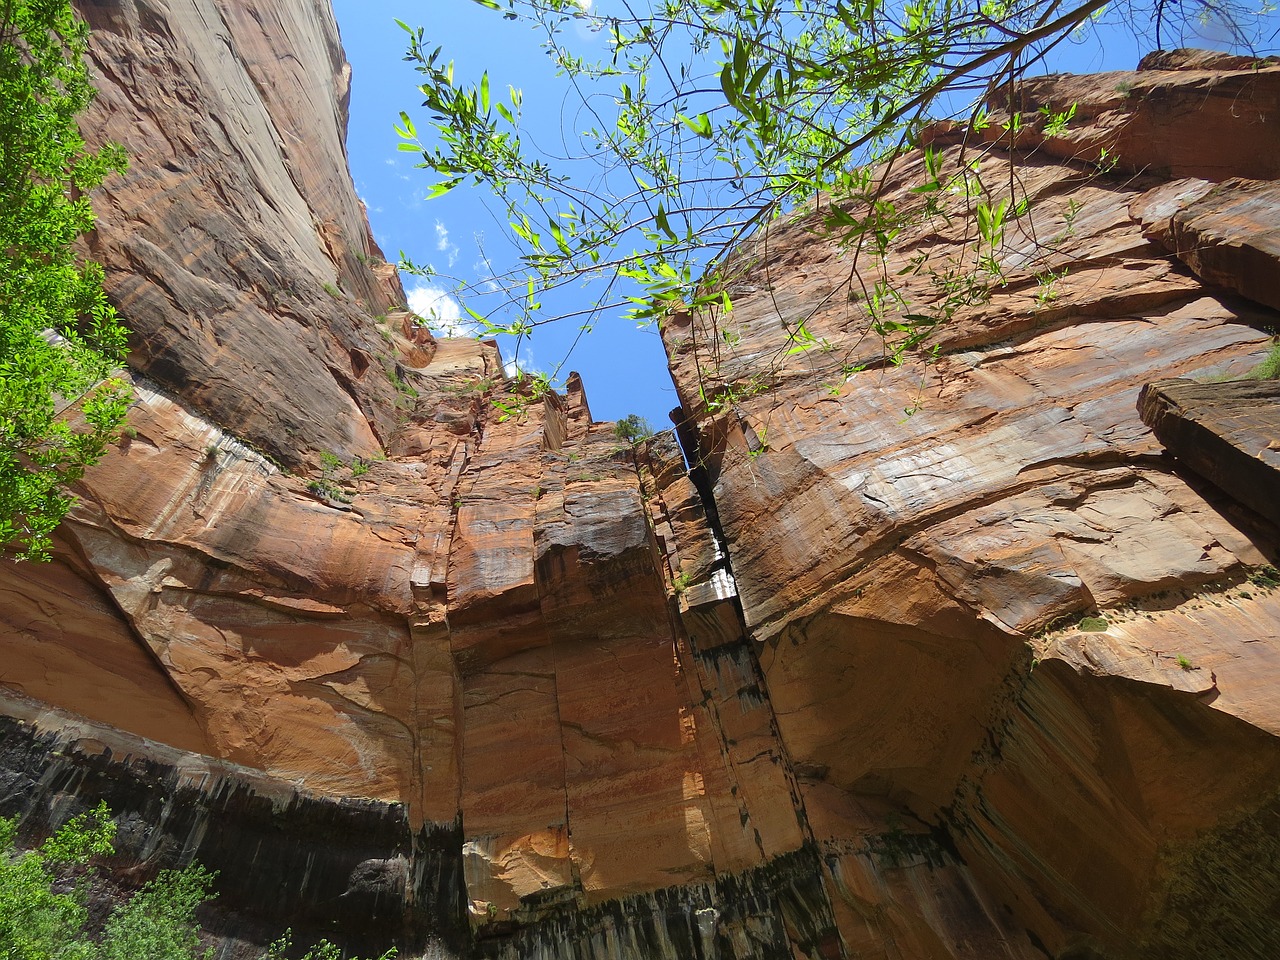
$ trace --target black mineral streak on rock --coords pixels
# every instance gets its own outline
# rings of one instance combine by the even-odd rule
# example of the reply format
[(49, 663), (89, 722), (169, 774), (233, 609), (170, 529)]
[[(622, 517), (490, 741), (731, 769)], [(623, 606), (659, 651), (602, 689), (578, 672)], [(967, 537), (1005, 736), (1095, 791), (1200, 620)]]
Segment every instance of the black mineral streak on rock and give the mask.
[(105, 880), (94, 885), (96, 899), (117, 899), (161, 870), (198, 862), (219, 873), (215, 899), (200, 910), (201, 925), (220, 943), (219, 958), (258, 957), (261, 948), (291, 926), (295, 944), (307, 945), (324, 936), (350, 951), (377, 956), (393, 945), (407, 952), (464, 953), (469, 939), (464, 904), (460, 824), (427, 824), (414, 832), (403, 805), (372, 800), (323, 798), (251, 770), (209, 760), (112, 731), (109, 742), (82, 735), (89, 725), (79, 721), (76, 729), (42, 729), (42, 723), (0, 715), (0, 815), (20, 817), (19, 842), (33, 846), (68, 819), (105, 801), (117, 822), (116, 855), (102, 866)]

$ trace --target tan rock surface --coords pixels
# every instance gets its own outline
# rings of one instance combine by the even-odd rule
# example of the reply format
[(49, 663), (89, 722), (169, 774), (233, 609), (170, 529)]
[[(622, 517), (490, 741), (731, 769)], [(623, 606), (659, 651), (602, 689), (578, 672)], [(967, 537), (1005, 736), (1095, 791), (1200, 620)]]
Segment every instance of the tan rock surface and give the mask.
[[(1152, 53), (1143, 59), (1137, 70), (1093, 75), (1053, 75), (1020, 83), (1012, 93), (1001, 89), (990, 98), (992, 124), (980, 135), (989, 141), (1009, 137), (1002, 128), (1011, 110), (1020, 114), (1016, 145), (1063, 159), (1118, 166), (1122, 171), (1170, 178), (1199, 177), (1216, 181), (1236, 176), (1269, 180), (1280, 177), (1280, 162), (1273, 151), (1275, 118), (1280, 111), (1280, 59), (1225, 55), (1192, 49)], [(1077, 111), (1071, 123), (1051, 137), (1043, 134), (1050, 115), (1067, 112), (1074, 103)]]
[(1139, 397), (1138, 410), (1155, 435), (1175, 457), (1235, 499), (1280, 527), (1280, 380), (1251, 380), (1204, 384), (1186, 380), (1162, 380), (1146, 385)]
[[(1245, 809), (1261, 817), (1277, 788), (1276, 687), (1274, 592), (1248, 586), (1247, 574), (1275, 558), (1275, 528), (1172, 466), (1135, 411), (1141, 386), (1162, 377), (1239, 378), (1263, 359), (1275, 321), (1255, 259), (1271, 222), (1268, 185), (1183, 180), (1166, 186), (1151, 173), (1187, 177), (1276, 176), (1266, 165), (1280, 146), (1270, 125), (1275, 70), (1227, 72), (1180, 68), (1136, 74), (1140, 97), (1108, 93), (1113, 78), (1054, 78), (1022, 87), (1024, 109), (1079, 100), (1082, 125), (1057, 144), (1029, 131), (1020, 145), (1010, 209), (1025, 196), (1030, 212), (1005, 224), (998, 279), (983, 281), (937, 333), (938, 362), (876, 366), (881, 344), (868, 335), (867, 293), (879, 277), (894, 278), (911, 314), (941, 310), (933, 278), (979, 270), (968, 211), (945, 222), (920, 218), (923, 201), (907, 191), (925, 175), (920, 158), (905, 160), (889, 175), (887, 198), (909, 215), (881, 273), (872, 254), (812, 239), (820, 214), (809, 211), (769, 229), (740, 251), (731, 312), (672, 317), (664, 332), (678, 389), (694, 420), (744, 608), (784, 746), (800, 774), (805, 806), (825, 848), (893, 834), (888, 817), (947, 826), (984, 897), (993, 894), (1053, 955), (1089, 941), (1121, 950), (1163, 936), (1151, 920), (1195, 868), (1179, 851)], [(1177, 254), (1208, 280), (1257, 297), (1253, 304), (1208, 288), (1172, 261), (1152, 224), (1185, 219), (1204, 225)], [(1116, 627), (1036, 643), (1034, 669), (1026, 641), (1047, 627), (1098, 612)], [(1002, 153), (968, 146), (995, 204), (1012, 181)], [(1086, 160), (1104, 142), (1124, 176), (1045, 159), (1046, 154)], [(934, 137), (950, 173), (961, 148)], [(1232, 230), (1210, 224), (1219, 207), (1234, 217)], [(1223, 880), (1223, 890), (1254, 882), (1248, 871)], [(918, 941), (920, 955), (964, 955)], [(1200, 131), (1235, 122), (1231, 133), (1202, 139)], [(801, 323), (815, 345), (798, 350)]]
[(1234, 178), (1213, 186), (1200, 180), (1176, 181), (1162, 188), (1162, 202), (1143, 204), (1134, 213), (1143, 220), (1149, 234), (1182, 259), (1206, 284), (1221, 285), (1259, 303), (1280, 309), (1280, 284), (1276, 280), (1276, 269), (1280, 259), (1280, 229), (1276, 226), (1280, 200), (1280, 190), (1273, 181), (1254, 181)]
[(287, 464), (314, 463), (320, 449), (347, 456), (375, 454), (394, 432), (394, 390), (383, 369), (384, 348), (370, 319), (405, 301), (397, 278), (382, 263), (347, 171), (344, 145), (349, 74), (331, 11), (307, 0), (262, 3), (189, 0), (163, 4), (132, 0), (122, 4), (77, 4), (92, 30), (91, 60), (99, 95), (83, 122), (94, 142), (117, 141), (129, 152), (130, 171), (106, 184), (94, 200), (100, 223), (90, 245), (91, 255), (106, 266), (108, 293), (132, 331), (131, 363), (198, 411)]
[[(632, 448), (592, 419), (580, 381), (544, 398), (505, 378), (494, 345), (435, 340), (395, 310), (399, 289), (364, 269), (374, 249), (341, 161), (345, 71), (329, 11), (300, 2), (139, 1), (88, 10), (104, 89), (98, 130), (134, 150), (134, 171), (105, 194), (96, 251), (137, 334), (140, 378), (130, 435), (85, 480), (54, 565), (0, 568), (5, 653), (0, 684), (114, 727), (262, 772), (243, 776), (318, 798), (400, 801), (410, 828), (452, 830), (470, 924), (491, 956), (1025, 958), (1074, 950), (1217, 949), (1201, 935), (1170, 935), (1187, 911), (1220, 917), (1280, 886), (1262, 843), (1218, 839), (1265, 836), (1280, 785), (1280, 609), (1265, 564), (1276, 562), (1273, 526), (1175, 465), (1137, 415), (1138, 390), (1163, 377), (1241, 377), (1264, 356), (1276, 314), (1250, 279), (1248, 228), (1214, 246), (1206, 226), (1183, 231), (1196, 250), (1163, 246), (1169, 223), (1268, 220), (1269, 192), (1227, 177), (1273, 178), (1275, 68), (1175, 56), (1121, 81), (1054, 78), (1024, 88), (1027, 109), (1071, 95), (1082, 122), (1058, 144), (1029, 127), (1014, 181), (1031, 210), (1006, 224), (996, 275), (972, 284), (937, 332), (938, 362), (888, 365), (865, 327), (874, 263), (812, 235), (812, 210), (744, 246), (728, 316), (673, 316), (664, 330), (695, 469), (666, 436)], [(963, 286), (977, 266), (962, 189), (949, 224), (910, 220), (885, 270), (892, 277), (922, 254), (929, 269), (901, 275), (904, 298), (940, 311), (936, 270)], [(922, 214), (921, 157), (908, 157), (887, 181), (899, 208)], [(985, 182), (1007, 190), (1005, 158), (995, 145), (978, 159)], [(1195, 127), (1238, 146), (1208, 157), (1185, 133)], [(960, 169), (954, 131), (934, 130), (949, 176)], [(312, 472), (290, 476), (236, 436)], [(1119, 152), (1115, 175), (1088, 166), (1102, 147)], [(801, 322), (816, 346), (795, 351)], [(1195, 871), (1210, 851), (1213, 882)]]
[(48, 565), (15, 565), (6, 572), (0, 603), (0, 630), (4, 637), (0, 685), (41, 702), (73, 705), (76, 713), (173, 746), (199, 753), (212, 752), (206, 731), (164, 670), (126, 627), (108, 592), (72, 550), (59, 549), (59, 558)]

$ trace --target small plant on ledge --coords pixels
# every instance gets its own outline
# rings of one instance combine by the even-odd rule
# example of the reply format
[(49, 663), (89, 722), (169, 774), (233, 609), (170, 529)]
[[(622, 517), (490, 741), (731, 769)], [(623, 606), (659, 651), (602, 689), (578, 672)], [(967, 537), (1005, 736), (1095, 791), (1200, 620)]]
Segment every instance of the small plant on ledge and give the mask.
[[(314, 494), (325, 499), (342, 503), (348, 503), (352, 502), (352, 496), (342, 488), (337, 478), (337, 472), (343, 465), (342, 460), (335, 454), (329, 451), (321, 451), (319, 455), (321, 463), (321, 476), (308, 482), (307, 489)], [(353, 468), (352, 474), (356, 475)]]
[(307, 483), (307, 489), (314, 494), (326, 499), (342, 503), (349, 503), (353, 500), (350, 495), (335, 483), (326, 479), (313, 479)]
[(1264, 565), (1252, 571), (1248, 576), (1249, 581), (1259, 588), (1268, 588), (1280, 586), (1280, 572), (1273, 565)]
[(621, 441), (635, 445), (653, 436), (655, 431), (647, 419), (637, 414), (630, 414), (616, 422), (614, 429), (615, 436)]

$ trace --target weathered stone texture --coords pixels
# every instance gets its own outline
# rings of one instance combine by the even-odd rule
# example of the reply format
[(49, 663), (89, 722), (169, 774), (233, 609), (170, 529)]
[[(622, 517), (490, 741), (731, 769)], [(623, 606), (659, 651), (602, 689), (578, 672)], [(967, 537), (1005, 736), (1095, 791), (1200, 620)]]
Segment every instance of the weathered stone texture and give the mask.
[[(1151, 919), (1195, 869), (1179, 851), (1241, 810), (1261, 811), (1277, 790), (1277, 631), (1274, 619), (1275, 526), (1176, 467), (1136, 413), (1142, 385), (1165, 377), (1242, 378), (1266, 356), (1277, 319), (1265, 290), (1278, 265), (1268, 246), (1270, 185), (1226, 177), (1273, 177), (1276, 68), (1197, 67), (1185, 56), (1133, 76), (1133, 90), (1108, 92), (1116, 78), (1050, 78), (1020, 87), (1022, 115), (1079, 101), (1079, 119), (1060, 140), (1046, 140), (1035, 122), (1022, 131), (1011, 181), (1005, 144), (978, 154), (944, 126), (926, 134), (954, 177), (961, 149), (992, 192), (983, 202), (1029, 200), (1029, 212), (1005, 223), (997, 277), (975, 288), (936, 335), (938, 361), (885, 366), (868, 328), (867, 291), (881, 275), (897, 282), (912, 314), (940, 309), (937, 274), (975, 275), (978, 253), (965, 238), (975, 212), (953, 194), (950, 221), (923, 216), (923, 159), (907, 158), (888, 174), (885, 197), (910, 217), (881, 271), (872, 253), (813, 238), (822, 211), (807, 211), (762, 231), (730, 263), (732, 311), (674, 317), (664, 330), (674, 375), (709, 478), (781, 740), (795, 765), (809, 822), (833, 845), (890, 834), (889, 823), (945, 826), (984, 897), (994, 897), (1051, 956), (1082, 945), (1120, 953), (1159, 934)], [(1236, 409), (1220, 431), (1246, 430), (1253, 447), (1271, 430), (1266, 413)], [(1101, 611), (1102, 632), (1061, 629)], [(1117, 164), (1088, 165), (1103, 144)], [(962, 956), (939, 943), (917, 955)], [(1203, 131), (1234, 123), (1232, 134), (1203, 139)]]
[[(381, 936), (353, 938), (367, 952), (444, 937), (450, 949), (493, 957), (859, 957), (961, 960), (1216, 950), (1212, 937), (1167, 935), (1189, 908), (1266, 950), (1268, 933), (1242, 911), (1280, 889), (1263, 842), (1280, 792), (1280, 630), (1274, 518), (1159, 425), (1208, 391), (1170, 378), (1241, 379), (1265, 357), (1273, 324), (1276, 68), (1176, 53), (1116, 77), (1037, 79), (1016, 91), (1024, 115), (1078, 101), (1078, 121), (1048, 140), (1038, 119), (1008, 145), (994, 124), (984, 151), (946, 125), (925, 132), (953, 177), (965, 149), (997, 201), (1012, 181), (1031, 211), (1009, 220), (985, 274), (972, 246), (973, 197), (945, 190), (951, 221), (924, 219), (923, 157), (911, 153), (887, 174), (886, 197), (912, 214), (884, 267), (916, 310), (939, 309), (939, 272), (968, 291), (935, 332), (936, 362), (888, 363), (867, 328), (866, 290), (879, 275), (869, 253), (814, 236), (821, 211), (803, 211), (743, 245), (728, 314), (672, 315), (664, 327), (691, 470), (669, 434), (631, 447), (592, 419), (580, 381), (544, 397), (505, 377), (493, 344), (436, 340), (394, 308), (403, 294), (377, 259), (341, 153), (346, 71), (328, 8), (304, 1), (132, 0), (86, 8), (102, 85), (92, 135), (125, 141), (134, 167), (104, 191), (94, 250), (135, 333), (138, 395), (130, 433), (82, 482), (54, 564), (0, 568), (4, 685), (31, 699), (7, 698), (5, 809), (30, 786), (33, 825), (53, 815), (60, 793), (103, 788), (173, 856), (213, 858), (248, 927), (219, 934), (258, 943), (336, 903), (356, 926), (396, 914)], [(1238, 403), (1260, 387), (1223, 388), (1237, 405), (1210, 431), (1249, 454), (1273, 427)], [(300, 876), (255, 873), (234, 839), (268, 833)], [(298, 865), (325, 825), (346, 833), (311, 872)], [(1216, 837), (1239, 839), (1207, 883), (1195, 870)], [(1140, 389), (1164, 381), (1154, 435), (1137, 413)], [(139, 803), (123, 785), (133, 769), (151, 792)], [(1207, 424), (1221, 413), (1205, 406), (1185, 421)]]
[(404, 806), (357, 798), (335, 798), (260, 772), (168, 747), (0, 690), (0, 816), (21, 816), (21, 841), (36, 840), (69, 817), (105, 801), (116, 820), (115, 852), (88, 890), (94, 912), (121, 900), (163, 869), (179, 867), (193, 859), (237, 882), (222, 884), (217, 898), (201, 907), (197, 918), (229, 960), (259, 960), (264, 939), (277, 937), (285, 920), (292, 928), (296, 943), (312, 943), (324, 936), (361, 955), (377, 954), (391, 936), (413, 951), (449, 956), (465, 950), (467, 939), (457, 825), (413, 827)]
[(374, 242), (347, 170), (344, 144), (349, 74), (329, 5), (305, 0), (284, 2), (130, 1), (76, 6), (92, 27), (91, 60), (99, 95), (82, 124), (93, 142), (116, 141), (129, 151), (130, 171), (109, 181), (95, 196), (99, 222), (89, 253), (107, 267), (107, 290), (131, 330), (131, 363), (205, 415), (288, 464), (313, 463), (320, 449), (350, 456), (375, 454), (394, 432), (394, 392), (381, 363), (385, 350), (370, 319), (405, 301), (398, 280)]
[(1145, 386), (1138, 400), (1139, 411), (1158, 439), (1178, 459), (1230, 495), (1280, 527), (1280, 380), (1258, 380), (1203, 384), (1185, 380), (1162, 380)]

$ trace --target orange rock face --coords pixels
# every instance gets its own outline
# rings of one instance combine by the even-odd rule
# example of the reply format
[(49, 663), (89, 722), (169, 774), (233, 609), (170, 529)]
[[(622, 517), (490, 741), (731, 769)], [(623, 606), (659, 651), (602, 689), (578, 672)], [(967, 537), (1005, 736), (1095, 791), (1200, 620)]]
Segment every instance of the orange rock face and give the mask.
[(344, 143), (350, 70), (341, 51), (335, 22), (327, 6), (306, 2), (234, 2), (182, 0), (159, 8), (143, 3), (76, 5), (92, 29), (91, 66), (99, 94), (83, 124), (92, 141), (122, 143), (130, 158), (129, 172), (106, 185), (94, 198), (99, 220), (89, 253), (107, 266), (107, 290), (131, 328), (131, 362), (198, 411), (288, 465), (312, 462), (320, 449), (348, 456), (376, 454), (394, 431), (394, 389), (379, 358), (386, 351), (368, 318), (405, 304), (398, 279), (374, 242), (347, 169)]
[[(924, 826), (944, 823), (968, 866), (1053, 954), (1091, 938), (1118, 946), (1169, 939), (1152, 921), (1182, 882), (1178, 850), (1244, 809), (1263, 810), (1277, 789), (1276, 715), (1261, 690), (1276, 690), (1273, 561), (1277, 535), (1271, 523), (1179, 467), (1140, 422), (1136, 405), (1143, 384), (1163, 377), (1239, 378), (1257, 366), (1269, 348), (1268, 235), (1278, 218), (1266, 184), (1246, 180), (1166, 182), (1043, 158), (1087, 156), (1082, 144), (1105, 145), (1120, 167), (1205, 176), (1257, 168), (1279, 143), (1254, 115), (1270, 119), (1280, 70), (1260, 69), (1146, 71), (1125, 98), (1105, 94), (1112, 78), (1059, 78), (1024, 85), (1027, 108), (1079, 99), (1085, 124), (1065, 146), (1024, 130), (1013, 180), (1030, 210), (1005, 226), (997, 278), (962, 302), (937, 334), (938, 361), (877, 367), (865, 292), (879, 277), (898, 278), (907, 314), (943, 310), (936, 277), (978, 254), (964, 240), (967, 217), (927, 218), (911, 188), (926, 174), (917, 156), (890, 173), (887, 198), (908, 216), (882, 271), (868, 253), (810, 239), (821, 213), (807, 213), (769, 229), (743, 250), (730, 313), (676, 317), (665, 333), (677, 386), (695, 423), (743, 605), (783, 743), (795, 763), (814, 839), (845, 863), (849, 843), (875, 846), (894, 816)], [(1209, 89), (1246, 104), (1234, 143), (1257, 136), (1246, 164), (1213, 149), (1227, 171), (1191, 157), (1201, 126), (1227, 122)], [(972, 154), (997, 203), (1010, 182), (1005, 150)], [(868, 901), (838, 885), (832, 898), (865, 909)], [(1061, 630), (1093, 614), (1101, 632)], [(1160, 106), (1159, 137), (1142, 132)], [(813, 348), (795, 350), (802, 323)], [(1229, 285), (1252, 303), (1202, 284)], [(1203, 280), (1172, 263), (1170, 249)], [(964, 147), (944, 148), (944, 166)]]
[[(949, 191), (950, 223), (925, 217), (922, 156), (908, 155), (887, 178), (886, 197), (908, 215), (886, 263), (814, 234), (821, 210), (779, 222), (742, 249), (728, 314), (672, 316), (664, 329), (692, 471), (670, 433), (633, 448), (591, 417), (580, 381), (545, 397), (504, 378), (493, 344), (435, 340), (404, 318), (394, 278), (367, 267), (376, 252), (341, 159), (346, 72), (329, 12), (292, 0), (239, 4), (179, 0), (161, 12), (134, 3), (89, 7), (102, 89), (94, 135), (125, 141), (133, 169), (104, 194), (95, 252), (135, 333), (138, 395), (129, 436), (84, 481), (54, 564), (0, 568), (1, 682), (28, 700), (0, 698), (24, 730), (47, 731), (84, 763), (162, 761), (267, 794), (382, 806), (409, 834), (362, 857), (342, 891), (373, 887), (403, 912), (455, 909), (469, 951), (497, 956), (1017, 958), (1076, 955), (1230, 956), (1233, 942), (1280, 949), (1262, 910), (1280, 888), (1268, 843), (1280, 789), (1280, 614), (1274, 525), (1165, 451), (1136, 410), (1143, 384), (1170, 378), (1242, 378), (1265, 357), (1273, 324), (1275, 101), (1280, 68), (1170, 55), (1125, 78), (1049, 78), (1021, 88), (1026, 107), (1078, 101), (1079, 125), (1049, 140), (1031, 123), (1013, 146), (1020, 211), (978, 263), (966, 190)], [(895, 276), (908, 312), (940, 316), (930, 347), (891, 365), (868, 330), (867, 287)], [(962, 147), (953, 128), (927, 133), (953, 177), (963, 148), (997, 201), (1009, 190), (1009, 144)], [(434, 830), (454, 845), (464, 897), (422, 900), (423, 836)], [(1223, 153), (1193, 147), (1203, 128), (1234, 144)]]

